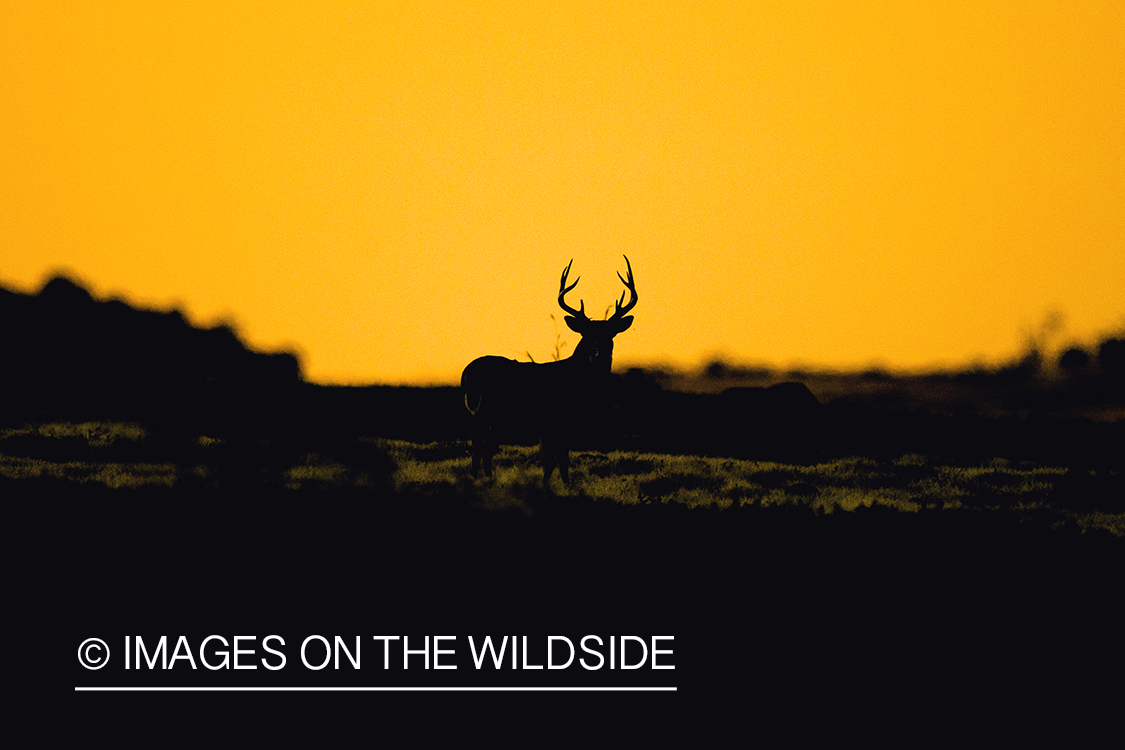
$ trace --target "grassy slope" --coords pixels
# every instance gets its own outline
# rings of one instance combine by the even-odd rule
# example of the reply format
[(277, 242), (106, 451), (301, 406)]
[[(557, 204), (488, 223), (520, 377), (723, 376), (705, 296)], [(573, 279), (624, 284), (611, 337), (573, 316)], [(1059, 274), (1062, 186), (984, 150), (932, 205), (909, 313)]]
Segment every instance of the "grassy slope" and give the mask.
[[(563, 487), (556, 474), (555, 491), (579, 501), (610, 502), (626, 506), (672, 503), (690, 508), (732, 509), (784, 507), (809, 509), (818, 515), (876, 507), (907, 513), (954, 510), (997, 513), (1056, 528), (1067, 526), (1125, 536), (1125, 481), (1119, 471), (1078, 469), (994, 459), (982, 465), (962, 466), (938, 464), (923, 456), (907, 455), (891, 460), (851, 457), (807, 465), (617, 451), (609, 453), (575, 453), (570, 487)], [(284, 449), (259, 440), (238, 444), (202, 436), (163, 445), (135, 423), (81, 423), (48, 423), (0, 432), (0, 477), (12, 480), (48, 478), (81, 486), (92, 482), (112, 489), (153, 488), (213, 490), (228, 484), (304, 490), (364, 490), (413, 502), (461, 500), (469, 508), (531, 512), (542, 495), (536, 448), (508, 446), (496, 458), (496, 478), (473, 482), (467, 475), (466, 446), (461, 442), (423, 444), (370, 439), (325, 452)]]

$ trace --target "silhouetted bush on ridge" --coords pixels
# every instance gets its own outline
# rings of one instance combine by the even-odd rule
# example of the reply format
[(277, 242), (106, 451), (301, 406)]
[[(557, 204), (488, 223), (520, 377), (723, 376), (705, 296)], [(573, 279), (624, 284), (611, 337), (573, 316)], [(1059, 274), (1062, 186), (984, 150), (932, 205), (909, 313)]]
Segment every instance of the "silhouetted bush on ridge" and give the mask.
[(1104, 341), (1099, 345), (1097, 358), (1100, 367), (1105, 374), (1117, 380), (1125, 379), (1125, 339), (1117, 338), (1111, 338)]
[(1090, 358), (1088, 354), (1084, 349), (1077, 347), (1071, 347), (1062, 353), (1059, 358), (1059, 367), (1065, 372), (1071, 374), (1081, 373), (1089, 368)]
[(36, 401), (45, 406), (90, 405), (90, 401), (107, 400), (111, 404), (191, 401), (190, 391), (202, 389), (213, 391), (268, 391), (293, 386), (300, 382), (299, 361), (290, 353), (261, 354), (249, 351), (229, 325), (203, 329), (191, 327), (179, 311), (163, 312), (137, 309), (119, 300), (97, 301), (82, 286), (61, 275), (49, 280), (37, 295), (27, 295), (0, 288), (0, 330), (4, 331), (5, 366), (0, 374), (0, 381), (8, 392), (18, 394), (24, 403)]

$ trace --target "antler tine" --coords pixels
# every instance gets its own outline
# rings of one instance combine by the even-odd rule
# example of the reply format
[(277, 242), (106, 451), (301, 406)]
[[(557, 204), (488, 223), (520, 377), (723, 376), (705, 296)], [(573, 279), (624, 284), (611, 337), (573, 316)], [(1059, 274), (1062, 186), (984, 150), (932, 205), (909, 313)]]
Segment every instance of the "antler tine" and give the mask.
[(627, 279), (622, 277), (620, 273), (617, 274), (619, 278), (626, 287), (630, 295), (629, 303), (625, 303), (625, 291), (622, 292), (622, 296), (620, 301), (616, 302), (616, 310), (612, 318), (615, 319), (622, 317), (634, 307), (639, 299), (635, 288), (635, 284), (631, 267), (627, 256), (622, 256), (625, 258), (627, 266)]
[(566, 294), (575, 288), (580, 278), (579, 276), (569, 287), (566, 284), (568, 275), (574, 260), (572, 258), (567, 267), (563, 270), (560, 283), (560, 290), (558, 298), (558, 302), (561, 308), (569, 314), (577, 318), (586, 319), (586, 315), (584, 311), (584, 301), (580, 301), (580, 310), (575, 310), (566, 304), (564, 298)]

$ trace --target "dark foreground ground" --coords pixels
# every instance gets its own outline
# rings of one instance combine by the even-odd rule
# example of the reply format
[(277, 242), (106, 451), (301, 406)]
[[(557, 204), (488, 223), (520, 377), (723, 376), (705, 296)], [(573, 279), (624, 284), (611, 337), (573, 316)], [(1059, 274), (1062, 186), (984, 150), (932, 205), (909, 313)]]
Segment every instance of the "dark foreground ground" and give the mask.
[[(301, 383), (295, 355), (249, 353), (230, 327), (194, 330), (179, 313), (138, 310), (121, 301), (96, 300), (72, 280), (59, 277), (31, 296), (0, 289), (5, 359), (0, 375), (0, 497), (16, 513), (9, 533), (33, 539), (16, 559), (47, 579), (34, 585), (32, 607), (8, 612), (11, 619), (60, 610), (71, 633), (63, 658), (88, 637), (103, 637), (116, 654), (111, 666), (92, 672), (71, 661), (75, 685), (672, 685), (677, 693), (605, 694), (512, 693), (271, 695), (253, 703), (241, 696), (76, 694), (77, 708), (38, 728), (115, 741), (142, 732), (147, 747), (192, 730), (209, 743), (262, 744), (263, 736), (314, 725), (316, 741), (348, 725), (347, 743), (403, 740), (388, 729), (406, 726), (417, 745), (450, 726), (459, 742), (512, 736), (526, 746), (566, 731), (584, 744), (638, 744), (641, 733), (698, 746), (762, 744), (781, 730), (788, 744), (882, 738), (910, 747), (923, 737), (1000, 744), (1054, 727), (1071, 747), (1117, 718), (1120, 699), (1122, 537), (1059, 520), (1059, 498), (1082, 513), (1121, 513), (1125, 372), (1119, 338), (1044, 371), (1036, 357), (1004, 370), (906, 378), (875, 372), (848, 377), (787, 376), (712, 368), (699, 389), (638, 369), (606, 383), (604, 402), (558, 412), (578, 429), (575, 451), (707, 456), (809, 465), (850, 457), (899, 468), (891, 481), (943, 467), (1008, 466), (984, 477), (969, 509), (902, 513), (883, 506), (818, 516), (808, 505), (743, 502), (736, 510), (658, 502), (635, 506), (524, 491), (525, 512), (486, 510), (470, 500), (486, 491), (464, 476), (435, 491), (395, 483), (395, 466), (371, 439), (394, 439), (449, 449), (468, 434), (457, 388), (320, 388)], [(299, 642), (311, 635), (351, 637), (387, 634), (483, 634), (520, 636), (675, 634), (674, 671), (472, 670), (460, 651), (457, 670), (378, 671), (378, 652), (364, 651), (364, 669), (293, 670)], [(124, 636), (200, 642), (209, 635), (282, 635), (292, 664), (284, 670), (123, 670)], [(1050, 489), (1024, 488), (1057, 504), (1048, 523), (1004, 509), (1011, 476), (1051, 468)], [(344, 467), (326, 480), (291, 482), (293, 466)], [(60, 545), (48, 541), (60, 518), (67, 530)], [(651, 484), (672, 495), (675, 476)]]
[[(481, 511), (456, 490), (435, 494), (395, 490), (388, 466), (363, 436), (414, 437), (457, 396), (451, 391), (325, 389), (293, 396), (281, 413), (252, 398), (152, 415), (121, 414), (149, 426), (151, 437), (129, 449), (190, 464), (204, 436), (230, 447), (222, 463), (166, 486), (116, 487), (64, 478), (6, 478), (0, 489), (10, 504), (66, 517), (70, 533), (59, 555), (72, 569), (59, 582), (76, 640), (101, 634), (114, 645), (133, 633), (159, 638), (281, 634), (291, 657), (309, 634), (350, 637), (394, 633), (412, 636), (479, 633), (530, 637), (533, 644), (552, 634), (675, 635), (674, 671), (475, 671), (461, 652), (458, 671), (186, 671), (143, 673), (146, 684), (676, 686), (678, 692), (593, 698), (553, 694), (549, 703), (470, 694), (455, 705), (475, 711), (567, 709), (553, 719), (571, 727), (583, 715), (692, 724), (694, 731), (793, 722), (805, 732), (840, 712), (874, 732), (907, 717), (918, 732), (981, 717), (1026, 728), (1048, 716), (1082, 715), (1088, 727), (1111, 715), (1120, 664), (1122, 540), (1114, 534), (1023, 522), (1011, 513), (937, 511), (906, 514), (878, 507), (820, 516), (803, 507), (690, 508), (672, 503), (626, 506), (575, 496), (531, 496), (531, 513)], [(966, 420), (872, 410), (854, 426), (856, 449), (908, 453), (911, 442), (966, 459), (1012, 454), (1024, 462), (1058, 445), (1060, 460), (1116, 478), (1105, 441), (1119, 440), (1121, 423)], [(331, 455), (371, 473), (362, 483), (282, 486), (275, 469), (311, 452)], [(825, 422), (819, 444), (803, 449), (797, 430), (782, 433), (779, 451), (813, 451), (815, 461), (835, 454), (847, 422)], [(137, 672), (74, 668), (76, 685), (136, 685)], [(759, 443), (720, 429), (700, 443), (714, 452), (723, 440), (750, 454)], [(80, 463), (87, 448), (56, 441), (40, 459)], [(382, 695), (366, 710), (414, 711), (413, 694)], [(37, 451), (34, 438), (10, 433), (2, 452), (9, 456)], [(875, 428), (901, 424), (897, 445)], [(1068, 429), (1078, 436), (1086, 452), (1059, 437)], [(952, 428), (936, 435), (926, 429), (936, 418)], [(1046, 445), (1027, 438), (1028, 431), (1050, 436)], [(983, 425), (994, 436), (991, 444), (972, 428)], [(424, 705), (448, 707), (444, 697), (429, 697)], [(1101, 483), (1097, 503), (1112, 502)], [(706, 403), (684, 418), (702, 419)], [(32, 419), (59, 420), (60, 412)]]
[[(364, 671), (249, 673), (147, 673), (139, 681), (152, 685), (453, 685), (676, 686), (677, 694), (636, 694), (578, 701), (582, 715), (628, 714), (644, 722), (691, 723), (699, 733), (739, 726), (754, 732), (779, 721), (809, 732), (840, 712), (875, 735), (905, 719), (926, 734), (975, 718), (1030, 728), (1049, 717), (1084, 715), (1082, 727), (1098, 725), (1113, 714), (1120, 663), (1120, 539), (1077, 534), (957, 513), (907, 514), (876, 510), (820, 516), (777, 508), (736, 513), (659, 505), (625, 508), (558, 499), (539, 503), (536, 516), (412, 506), (409, 498), (354, 492), (118, 492), (81, 487), (39, 496), (68, 517), (72, 537), (65, 555), (74, 571), (61, 586), (75, 639), (104, 634), (115, 646), (125, 634), (180, 636), (282, 634), (291, 653), (306, 635), (345, 636), (458, 634), (529, 635), (535, 643), (550, 634), (675, 635), (674, 672), (473, 672), (462, 648), (458, 672), (392, 671)], [(76, 685), (137, 684), (137, 673), (74, 670)], [(465, 700), (487, 713), (503, 705), (532, 710), (527, 695), (491, 703), (474, 694)], [(408, 696), (379, 696), (376, 706), (418, 710)], [(577, 698), (565, 694), (532, 705), (575, 707)]]

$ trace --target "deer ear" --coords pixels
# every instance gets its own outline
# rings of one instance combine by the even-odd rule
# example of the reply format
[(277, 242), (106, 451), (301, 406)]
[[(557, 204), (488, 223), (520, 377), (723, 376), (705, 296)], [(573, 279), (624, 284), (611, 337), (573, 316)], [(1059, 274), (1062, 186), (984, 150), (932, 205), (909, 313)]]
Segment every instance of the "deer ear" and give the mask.
[(582, 322), (578, 318), (571, 316), (565, 316), (564, 321), (571, 330), (580, 334), (584, 334)]
[(615, 334), (620, 333), (628, 329), (633, 322), (634, 318), (633, 316), (625, 316), (615, 321), (610, 321), (614, 323), (613, 328)]

